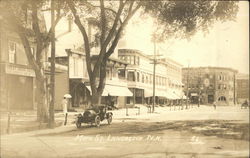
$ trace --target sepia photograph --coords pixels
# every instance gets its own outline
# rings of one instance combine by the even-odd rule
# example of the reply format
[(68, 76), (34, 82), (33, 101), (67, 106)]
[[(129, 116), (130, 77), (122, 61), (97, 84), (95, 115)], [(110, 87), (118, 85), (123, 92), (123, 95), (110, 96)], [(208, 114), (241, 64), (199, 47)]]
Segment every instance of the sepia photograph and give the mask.
[(0, 158), (249, 158), (249, 50), (249, 1), (239, 0), (0, 0)]

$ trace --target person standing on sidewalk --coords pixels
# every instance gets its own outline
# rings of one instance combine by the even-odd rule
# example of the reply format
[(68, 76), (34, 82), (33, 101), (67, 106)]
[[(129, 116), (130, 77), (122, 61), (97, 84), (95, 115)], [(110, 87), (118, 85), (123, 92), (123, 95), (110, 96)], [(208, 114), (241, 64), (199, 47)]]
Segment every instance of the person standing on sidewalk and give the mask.
[(62, 101), (62, 105), (63, 113), (65, 117), (65, 120), (64, 125), (68, 124), (67, 123), (68, 107), (68, 100), (65, 96)]
[(213, 104), (215, 111), (216, 109), (216, 105), (217, 107), (216, 102), (217, 101), (214, 101)]

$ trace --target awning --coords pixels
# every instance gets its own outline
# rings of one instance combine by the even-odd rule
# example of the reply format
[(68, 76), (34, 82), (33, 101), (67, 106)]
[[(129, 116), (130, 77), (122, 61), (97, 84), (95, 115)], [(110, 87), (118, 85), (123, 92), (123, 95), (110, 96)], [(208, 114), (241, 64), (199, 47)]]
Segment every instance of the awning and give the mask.
[[(108, 91), (104, 88), (102, 95), (103, 96), (108, 96)], [(92, 94), (91, 87), (90, 86), (86, 86), (87, 88), (90, 92), (90, 94)]]
[[(166, 99), (166, 93), (164, 91), (156, 90), (155, 91), (155, 96), (160, 97), (165, 97)], [(144, 96), (147, 97), (152, 97), (153, 95), (153, 90), (149, 89), (145, 89), (144, 92)]]
[(107, 90), (109, 95), (112, 96), (133, 96), (133, 93), (126, 87), (115, 86), (109, 85), (105, 85), (105, 90)]
[(181, 81), (175, 80), (171, 80), (171, 83), (176, 85), (183, 86), (184, 85)]
[[(123, 87), (110, 85), (105, 85), (102, 95), (103, 96), (109, 96), (107, 95), (112, 96), (133, 96), (133, 94), (127, 87)], [(90, 86), (86, 86), (90, 92), (91, 92), (91, 90)]]
[(153, 95), (153, 90), (145, 89), (144, 92), (144, 97), (152, 97)]
[(167, 93), (166, 98), (169, 99), (178, 99), (180, 98), (176, 96), (178, 95), (176, 95), (171, 91), (167, 91), (166, 95)]

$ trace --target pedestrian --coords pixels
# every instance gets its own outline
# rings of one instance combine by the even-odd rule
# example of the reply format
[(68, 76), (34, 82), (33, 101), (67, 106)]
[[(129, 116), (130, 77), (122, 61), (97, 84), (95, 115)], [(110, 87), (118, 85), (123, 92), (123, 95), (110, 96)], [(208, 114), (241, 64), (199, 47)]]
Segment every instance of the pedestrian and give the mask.
[(65, 96), (62, 101), (62, 105), (63, 113), (65, 117), (65, 120), (64, 125), (68, 124), (67, 123), (68, 107), (68, 100)]
[(216, 105), (217, 107), (216, 102), (217, 101), (214, 101), (213, 104), (215, 111), (216, 109)]

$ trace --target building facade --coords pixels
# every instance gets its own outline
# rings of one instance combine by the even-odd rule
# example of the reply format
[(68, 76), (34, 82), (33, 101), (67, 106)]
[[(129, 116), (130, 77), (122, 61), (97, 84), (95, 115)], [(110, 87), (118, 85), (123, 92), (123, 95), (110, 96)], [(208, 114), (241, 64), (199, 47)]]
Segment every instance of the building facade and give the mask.
[[(20, 110), (31, 110), (35, 108), (35, 98), (34, 100), (35, 92), (35, 73), (29, 64), (22, 44), (20, 39), (17, 34), (14, 33), (5, 28), (1, 24), (0, 29), (0, 86), (0, 95), (1, 109)], [(31, 42), (32, 49), (34, 53), (35, 48), (35, 44)]]
[(242, 103), (246, 100), (250, 101), (249, 100), (249, 74), (239, 74), (236, 76), (237, 88), (237, 101), (238, 103)]
[[(133, 49), (118, 49), (118, 58), (123, 61), (130, 63), (125, 70), (119, 70), (119, 76), (124, 78), (123, 74), (127, 73), (127, 80), (129, 89), (133, 92), (133, 96), (127, 98), (127, 104), (137, 104), (152, 103), (153, 89), (153, 79), (154, 59), (152, 56), (148, 56), (142, 53), (141, 51)], [(176, 62), (172, 60), (168, 59), (158, 59), (155, 70), (155, 88), (156, 104), (164, 104), (164, 99), (181, 99), (182, 95), (181, 70), (182, 66)]]
[[(1, 110), (35, 110), (37, 107), (36, 92), (36, 76), (34, 71), (29, 63), (22, 43), (20, 37), (6, 26), (0, 24), (0, 106)], [(56, 64), (55, 87), (55, 109), (61, 109), (62, 93), (68, 93), (67, 82), (61, 84), (67, 75), (68, 71), (66, 67)], [(41, 60), (43, 61), (43, 68), (46, 80), (46, 103), (50, 102), (51, 96), (49, 87), (50, 77), (50, 64), (48, 61), (48, 55), (44, 50), (44, 54)], [(29, 41), (33, 55), (36, 59), (36, 43), (33, 39), (29, 39)], [(41, 23), (41, 28), (42, 30), (46, 29), (44, 20), (42, 15), (39, 14), (39, 19)], [(26, 27), (32, 29), (32, 18), (28, 15)]]
[(236, 103), (237, 92), (236, 89), (236, 77), (237, 71), (233, 69), (229, 68), (217, 67), (191, 67), (189, 68), (183, 68), (182, 71), (182, 82), (185, 84), (184, 89), (185, 93), (190, 99), (192, 103), (211, 104), (215, 101), (220, 105), (232, 105)]
[[(67, 49), (66, 51), (69, 56), (56, 57), (56, 61), (61, 64), (68, 66), (68, 73), (69, 91), (72, 97), (71, 104), (69, 108), (74, 109), (82, 108), (84, 109), (90, 107), (91, 94), (91, 90), (86, 65), (86, 60), (85, 55), (82, 51)], [(122, 79), (118, 78), (118, 70), (122, 69), (126, 69), (128, 63), (119, 60), (115, 58), (110, 57), (108, 60), (106, 70), (106, 77), (104, 91), (103, 91), (101, 103), (103, 104), (107, 104), (107, 101), (112, 100), (117, 108), (122, 108), (126, 106), (126, 101), (127, 96), (132, 96), (132, 92), (128, 89), (127, 84), (125, 77)], [(93, 67), (97, 60), (98, 56), (93, 54), (91, 57), (91, 63)]]

